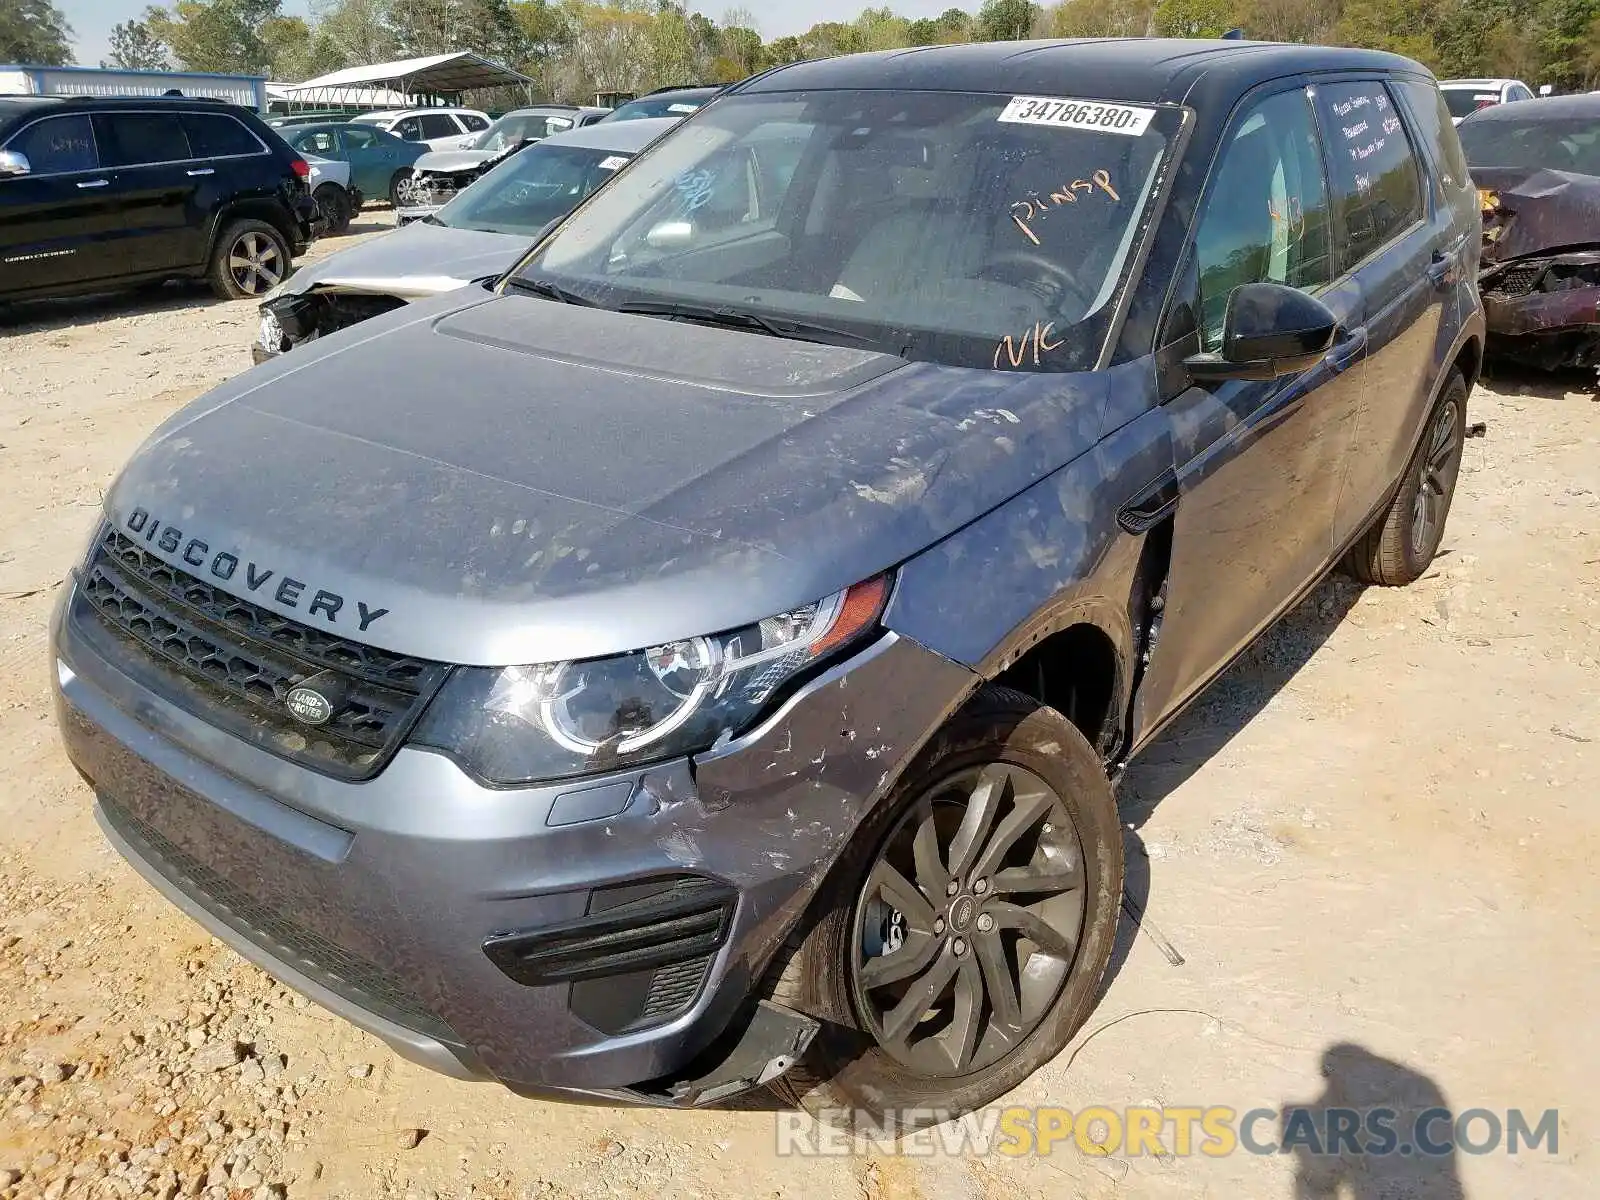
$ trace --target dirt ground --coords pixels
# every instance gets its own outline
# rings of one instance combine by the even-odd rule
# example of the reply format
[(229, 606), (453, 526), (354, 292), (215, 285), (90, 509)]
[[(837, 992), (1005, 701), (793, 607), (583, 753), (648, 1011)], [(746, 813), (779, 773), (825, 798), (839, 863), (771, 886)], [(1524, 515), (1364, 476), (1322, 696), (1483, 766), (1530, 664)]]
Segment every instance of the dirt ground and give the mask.
[[(1099, 1013), (1062, 1058), (1024, 1084), (1012, 1101), (1069, 1107), (1334, 1105), (1559, 1110), (1559, 1149), (1352, 1161), (1279, 1155), (1088, 1157), (1066, 1142), (1049, 1155), (779, 1157), (773, 1114), (604, 1110), (546, 1104), (430, 1075), (276, 985), (177, 914), (108, 849), (90, 818), (90, 797), (59, 750), (49, 700), (45, 624), (54, 589), (82, 548), (104, 487), (147, 432), (175, 408), (248, 365), (254, 305), (217, 303), (197, 289), (30, 307), (0, 322), (0, 760), (9, 765), (0, 785), (0, 1196), (418, 1197), (761, 1197), (830, 1200), (1170, 1197), (1238, 1200), (1571, 1198), (1600, 1196), (1600, 935), (1600, 406), (1585, 379), (1504, 378), (1476, 389), (1469, 419), (1487, 422), (1486, 437), (1471, 441), (1443, 556), (1420, 584), (1398, 592), (1327, 582), (1128, 772), (1121, 786), (1130, 848), (1130, 898), (1146, 913), (1142, 935), (1129, 920)], [(318, 254), (380, 231), (382, 216), (365, 215), (352, 236), (317, 246)]]

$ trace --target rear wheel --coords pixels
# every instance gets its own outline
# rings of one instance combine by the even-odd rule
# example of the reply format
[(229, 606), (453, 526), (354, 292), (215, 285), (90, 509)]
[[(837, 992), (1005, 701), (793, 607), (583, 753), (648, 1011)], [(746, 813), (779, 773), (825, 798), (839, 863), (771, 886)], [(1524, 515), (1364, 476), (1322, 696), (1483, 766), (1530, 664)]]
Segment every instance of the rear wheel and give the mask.
[(1348, 573), (1365, 583), (1386, 586), (1401, 586), (1415, 581), (1429, 568), (1442, 539), (1462, 461), (1466, 422), (1467, 384), (1454, 368), (1428, 420), (1428, 424), (1392, 502), (1350, 552), (1344, 565)]
[(1121, 833), (1112, 790), (1095, 751), (1060, 714), (1009, 688), (988, 688), (941, 731), (864, 829), (819, 894), (820, 917), (788, 953), (772, 995), (782, 1003), (822, 1018), (824, 1026), (801, 1061), (773, 1086), (781, 1099), (813, 1110), (850, 1109), (921, 1122), (947, 1118), (993, 1101), (1058, 1054), (1091, 1012), (1116, 938), (1123, 872)]
[(325, 183), (316, 189), (314, 197), (330, 234), (342, 234), (348, 231), (352, 217), (353, 207), (350, 195), (344, 188), (335, 183)]
[(217, 239), (208, 268), (207, 279), (215, 294), (224, 299), (245, 299), (262, 295), (288, 275), (291, 259), (290, 250), (281, 232), (265, 221), (245, 219), (230, 223)]

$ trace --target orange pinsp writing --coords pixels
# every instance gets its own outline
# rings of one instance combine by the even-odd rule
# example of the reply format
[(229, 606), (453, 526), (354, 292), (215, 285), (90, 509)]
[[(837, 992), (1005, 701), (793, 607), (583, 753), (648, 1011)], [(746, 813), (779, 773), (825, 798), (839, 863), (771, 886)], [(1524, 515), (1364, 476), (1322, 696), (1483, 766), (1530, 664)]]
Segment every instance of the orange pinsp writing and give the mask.
[(1097, 187), (1114, 201), (1120, 202), (1120, 196), (1113, 185), (1108, 172), (1102, 168), (1093, 172), (1088, 180), (1078, 179), (1062, 186), (1045, 197), (1033, 197), (1011, 204), (1012, 219), (1033, 244), (1040, 245), (1040, 240), (1031, 227), (1031, 222), (1057, 207), (1078, 202), (1078, 192), (1092, 193)]
[(993, 363), (995, 369), (1000, 369), (1003, 354), (1012, 369), (1021, 367), (1031, 354), (1033, 366), (1041, 365), (1041, 355), (1057, 348), (1063, 344), (1064, 339), (1050, 341), (1054, 322), (1037, 323), (1018, 340), (1012, 335), (1006, 335), (996, 347)]

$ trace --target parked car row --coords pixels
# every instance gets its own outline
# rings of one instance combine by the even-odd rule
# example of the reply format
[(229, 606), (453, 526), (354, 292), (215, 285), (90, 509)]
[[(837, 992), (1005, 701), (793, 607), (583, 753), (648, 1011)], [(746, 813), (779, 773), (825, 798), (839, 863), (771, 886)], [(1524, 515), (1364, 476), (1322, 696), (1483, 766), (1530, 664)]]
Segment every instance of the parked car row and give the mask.
[(602, 125), (552, 135), (508, 157), (476, 183), (418, 221), (338, 253), (296, 273), (263, 301), (259, 333), (252, 351), (259, 362), (393, 308), (503, 274), (544, 229), (555, 223), (629, 162), (639, 151), (676, 124), (676, 120), (660, 118)]
[[(624, 120), (556, 134), (500, 163), (429, 218), (361, 248), (393, 305), (253, 368), (167, 420), (124, 468), (51, 623), (60, 730), (109, 840), (156, 888), (246, 957), (430, 1068), (567, 1099), (696, 1107), (767, 1088), (763, 1103), (949, 1117), (994, 1101), (1059, 1053), (1093, 1013), (1120, 925), (1125, 843), (1111, 779), (1331, 569), (1383, 586), (1417, 581), (1439, 552), (1460, 471), (1469, 394), (1484, 357), (1480, 200), (1437, 83), (1410, 59), (1348, 48), (1131, 39), (934, 47), (786, 65), (732, 87), (663, 136)], [(273, 297), (281, 351), (312, 306), (347, 304), (363, 274), (355, 252)], [(409, 304), (392, 281), (412, 270), (452, 287)]]

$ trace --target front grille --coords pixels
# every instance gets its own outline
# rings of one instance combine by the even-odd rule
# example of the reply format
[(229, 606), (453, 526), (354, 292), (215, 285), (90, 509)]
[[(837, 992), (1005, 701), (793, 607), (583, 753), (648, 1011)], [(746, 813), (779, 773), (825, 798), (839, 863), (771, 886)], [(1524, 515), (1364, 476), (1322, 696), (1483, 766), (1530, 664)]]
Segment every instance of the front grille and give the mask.
[[(180, 707), (267, 750), (325, 773), (348, 779), (370, 778), (388, 761), (443, 678), (447, 667), (367, 646), (285, 618), (232, 595), (161, 560), (118, 531), (107, 529), (80, 583), (80, 598), (125, 642), (138, 649), (166, 686), (158, 689)], [(293, 719), (284, 703), (290, 689), (315, 677), (315, 689), (333, 701), (334, 715), (323, 725), (308, 725)]]
[(190, 855), (158, 831), (101, 794), (98, 801), (109, 823), (140, 857), (197, 904), (240, 935), (344, 999), (392, 1023), (448, 1043), (460, 1044), (460, 1038), (447, 1024), (432, 1014), (423, 1002), (378, 967), (268, 907)]
[(1517, 266), (1508, 269), (1494, 279), (1489, 288), (1492, 293), (1514, 297), (1528, 294), (1533, 290), (1545, 268), (1542, 264), (1537, 266)]

